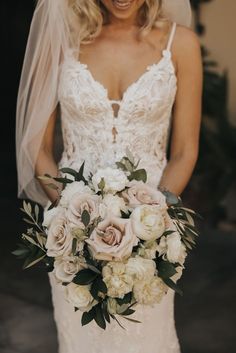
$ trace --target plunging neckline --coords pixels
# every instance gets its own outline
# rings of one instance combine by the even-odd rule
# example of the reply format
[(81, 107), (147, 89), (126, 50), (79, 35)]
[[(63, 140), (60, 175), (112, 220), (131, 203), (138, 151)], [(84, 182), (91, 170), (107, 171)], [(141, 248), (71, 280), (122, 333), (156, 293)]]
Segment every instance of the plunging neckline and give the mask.
[(140, 83), (138, 82), (142, 81), (145, 77), (147, 73), (149, 73), (152, 68), (159, 69), (159, 68), (163, 62), (167, 59), (169, 59), (173, 69), (175, 77), (176, 77), (175, 67), (173, 63), (172, 58), (171, 51), (167, 49), (163, 49), (165, 50), (162, 50), (162, 55), (161, 59), (157, 62), (152, 63), (154, 64), (149, 64), (145, 69), (143, 73), (134, 81), (129, 85), (127, 87), (124, 91), (122, 95), (121, 99), (113, 99), (109, 98), (109, 94), (108, 90), (104, 85), (104, 84), (97, 80), (94, 76), (86, 63), (82, 63), (81, 61), (76, 59), (73, 57), (74, 61), (81, 67), (86, 71), (92, 81), (98, 85), (103, 91), (105, 93), (106, 99), (109, 103), (111, 105), (114, 103), (121, 105), (124, 101), (129, 92)]

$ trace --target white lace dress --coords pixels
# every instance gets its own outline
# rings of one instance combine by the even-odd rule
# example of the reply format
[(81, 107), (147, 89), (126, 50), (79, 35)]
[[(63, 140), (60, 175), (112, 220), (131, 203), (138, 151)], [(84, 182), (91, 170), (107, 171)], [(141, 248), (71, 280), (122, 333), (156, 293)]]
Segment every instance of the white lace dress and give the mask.
[[(145, 167), (149, 174), (149, 182), (157, 186), (166, 165), (166, 148), (172, 108), (175, 98), (177, 86), (177, 80), (170, 50), (177, 23), (173, 23), (167, 46), (160, 61), (148, 67), (141, 77), (127, 88), (121, 101), (113, 101), (108, 98), (108, 93), (102, 84), (95, 80), (86, 65), (79, 62), (69, 52), (62, 65), (58, 92), (62, 115), (62, 126), (64, 142), (64, 152), (59, 165), (78, 169), (85, 159), (85, 174), (96, 171), (100, 167), (113, 164), (125, 154), (126, 146), (136, 156), (140, 158), (140, 166)], [(62, 287), (56, 283), (53, 274), (50, 274), (55, 319), (58, 331), (59, 347), (60, 353), (180, 353), (178, 339), (176, 334), (174, 318), (174, 293), (171, 289), (161, 303), (151, 307), (139, 305), (132, 316), (143, 323), (133, 323), (121, 318), (122, 324), (126, 327), (125, 331), (113, 320), (105, 331), (98, 327), (94, 321), (87, 326), (81, 327), (81, 311), (75, 312), (72, 306), (66, 302)], [(114, 117), (113, 103), (119, 104), (118, 116)], [(115, 125), (116, 135), (115, 140), (112, 130)]]

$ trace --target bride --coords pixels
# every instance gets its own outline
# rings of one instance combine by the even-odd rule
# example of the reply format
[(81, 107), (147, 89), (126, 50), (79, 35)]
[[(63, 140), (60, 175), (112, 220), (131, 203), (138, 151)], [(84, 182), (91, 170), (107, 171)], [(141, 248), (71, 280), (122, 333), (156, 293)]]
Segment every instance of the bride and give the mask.
[[(31, 28), (19, 90), (17, 110), (17, 134), (16, 139), (19, 188), (19, 197), (28, 197), (45, 206), (49, 200), (53, 201), (57, 196), (56, 191), (46, 187), (34, 177), (43, 174), (59, 175), (61, 166), (79, 168), (85, 159), (85, 174), (107, 165), (112, 165), (124, 155), (127, 147), (140, 161), (140, 166), (147, 169), (149, 177), (148, 182), (161, 189), (167, 189), (180, 196), (190, 177), (197, 159), (201, 110), (202, 70), (200, 47), (197, 37), (189, 27), (191, 18), (189, 0), (38, 0)], [(143, 323), (124, 322), (125, 331), (114, 320), (104, 331), (94, 323), (81, 328), (81, 312), (75, 312), (64, 298), (62, 290), (51, 273), (50, 278), (54, 308), (54, 314), (57, 327), (60, 353), (179, 353), (180, 349), (174, 323), (174, 292), (169, 290), (163, 301), (152, 308), (140, 305), (133, 316)], [(60, 117), (63, 139), (63, 153), (58, 162), (54, 155), (55, 149), (59, 150), (56, 123)], [(168, 160), (166, 154), (168, 138), (170, 136), (170, 154)]]

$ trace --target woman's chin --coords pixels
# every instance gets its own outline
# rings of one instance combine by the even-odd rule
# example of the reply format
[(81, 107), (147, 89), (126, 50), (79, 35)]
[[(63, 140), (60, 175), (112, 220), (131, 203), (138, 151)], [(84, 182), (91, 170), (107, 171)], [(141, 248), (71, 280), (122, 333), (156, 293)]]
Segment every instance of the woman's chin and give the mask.
[(113, 16), (118, 19), (127, 19), (133, 16), (137, 9), (135, 7), (135, 1), (133, 0), (115, 0), (113, 1), (112, 2), (112, 8), (110, 8), (110, 11)]

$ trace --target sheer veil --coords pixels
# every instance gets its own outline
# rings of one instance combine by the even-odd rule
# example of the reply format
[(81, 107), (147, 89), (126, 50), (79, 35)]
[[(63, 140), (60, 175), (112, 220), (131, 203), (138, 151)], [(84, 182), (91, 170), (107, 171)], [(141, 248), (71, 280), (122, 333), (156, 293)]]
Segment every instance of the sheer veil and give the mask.
[[(24, 61), (18, 95), (17, 103), (16, 126), (16, 149), (18, 180), (18, 197), (31, 199), (43, 205), (47, 204), (47, 199), (39, 183), (35, 177), (35, 164), (44, 133), (50, 116), (58, 104), (57, 90), (60, 71), (60, 65), (66, 52), (71, 46), (70, 30), (67, 18), (67, 12), (68, 0), (38, 0), (32, 21)], [(163, 5), (164, 13), (173, 21), (186, 26), (190, 26), (191, 20), (191, 8), (189, 0), (164, 0)]]

